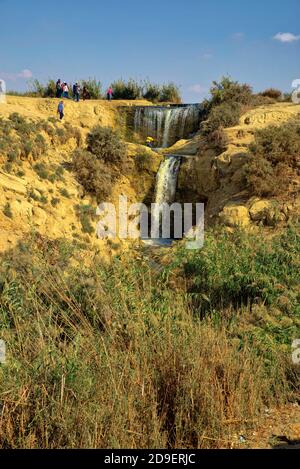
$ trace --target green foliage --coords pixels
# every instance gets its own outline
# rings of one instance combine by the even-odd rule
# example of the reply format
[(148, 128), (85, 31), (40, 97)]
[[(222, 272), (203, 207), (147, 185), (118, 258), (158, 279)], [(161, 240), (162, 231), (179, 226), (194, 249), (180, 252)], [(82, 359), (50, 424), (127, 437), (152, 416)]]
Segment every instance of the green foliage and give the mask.
[(282, 98), (282, 93), (280, 90), (273, 88), (269, 88), (260, 93), (260, 95), (264, 97), (268, 97), (277, 101), (280, 101)]
[[(139, 250), (137, 256), (121, 255), (108, 264), (97, 261), (90, 269), (81, 265), (83, 243), (58, 240), (50, 241), (38, 235), (19, 245), (18, 249), (6, 253), (0, 264), (0, 314), (1, 334), (9, 351), (7, 364), (0, 367), (0, 389), (2, 404), (0, 446), (7, 448), (129, 448), (205, 448), (232, 447), (232, 433), (238, 434), (266, 408), (296, 398), (297, 372), (290, 361), (290, 341), (294, 331), (293, 327), (271, 326), (264, 317), (257, 318), (257, 310), (240, 309), (228, 318), (230, 310), (219, 309), (200, 321), (197, 314), (199, 306), (184, 289), (185, 282), (190, 282), (200, 296), (203, 288), (213, 305), (221, 304), (223, 293), (227, 302), (226, 280), (223, 275), (227, 275), (229, 289), (238, 288), (240, 292), (263, 295), (275, 302), (277, 297), (272, 291), (276, 288), (277, 278), (293, 290), (295, 263), (291, 265), (285, 251), (299, 252), (299, 241), (293, 231), (279, 245), (279, 254), (260, 247), (262, 258), (251, 257), (246, 241), (242, 241), (242, 249), (246, 247), (247, 255), (229, 239), (209, 240), (203, 257), (199, 252), (173, 252), (172, 257), (177, 265), (162, 268), (161, 274), (150, 267), (148, 259)], [(183, 266), (187, 276), (181, 280), (177, 269)], [(258, 286), (246, 284), (257, 281), (253, 277), (253, 270), (258, 272)], [(75, 255), (78, 267), (72, 267)], [(179, 287), (173, 286), (177, 277)]]
[(45, 180), (49, 178), (49, 170), (48, 166), (44, 163), (36, 163), (33, 167), (34, 170), (40, 178)]
[(237, 103), (240, 105), (251, 105), (253, 99), (252, 88), (247, 84), (241, 84), (237, 81), (233, 81), (230, 77), (223, 77), (220, 82), (214, 81), (212, 86), (210, 90), (211, 98), (205, 102), (205, 108), (209, 111), (214, 107), (222, 104), (223, 103)]
[(142, 85), (135, 80), (134, 79), (130, 79), (126, 82), (125, 80), (121, 79), (119, 79), (112, 83), (113, 95), (114, 99), (129, 100), (137, 99), (141, 97), (142, 95)]
[(91, 152), (97, 159), (110, 164), (117, 164), (121, 162), (126, 158), (127, 152), (126, 144), (121, 139), (118, 133), (109, 127), (103, 127), (97, 126), (92, 129), (89, 133), (87, 137), (87, 150)]
[(51, 204), (54, 208), (55, 207), (60, 203), (60, 199), (55, 197), (54, 196), (51, 200)]
[[(201, 129), (206, 136), (208, 141), (212, 143), (214, 139), (214, 135), (217, 136), (216, 131), (221, 128), (225, 128), (237, 125), (244, 109), (254, 103), (254, 99), (251, 87), (246, 84), (241, 84), (228, 77), (223, 77), (220, 82), (214, 81), (210, 91), (212, 97), (208, 100), (204, 101), (204, 112), (207, 116), (207, 120), (202, 122)], [(215, 143), (216, 148), (219, 147), (218, 142)]]
[(150, 158), (149, 153), (147, 153), (146, 151), (138, 153), (135, 157), (135, 165), (139, 172), (147, 169), (149, 166), (149, 162)]
[(13, 215), (10, 204), (11, 203), (7, 202), (4, 207), (3, 210), (4, 215), (7, 217), (12, 219), (13, 217)]
[(204, 133), (208, 134), (217, 130), (221, 127), (226, 128), (238, 125), (241, 114), (241, 108), (240, 104), (236, 102), (228, 103), (225, 102), (212, 108), (209, 115), (209, 119), (203, 123), (203, 126), (202, 126)]
[(67, 198), (71, 198), (71, 197), (67, 189), (66, 188), (62, 188), (61, 190), (60, 188), (60, 193), (63, 197)]
[(90, 96), (90, 99), (96, 99), (94, 100), (102, 99), (102, 86), (101, 82), (96, 80), (96, 79), (89, 78), (88, 80), (83, 80), (80, 82), (81, 86), (81, 90), (82, 90), (84, 86), (85, 86)]
[(91, 221), (91, 219), (95, 221), (95, 217), (96, 211), (92, 206), (88, 205), (77, 205), (75, 209), (76, 209), (77, 217), (78, 215), (82, 228), (83, 233), (92, 234), (95, 232), (95, 227), (92, 226)]
[(261, 196), (276, 195), (288, 192), (290, 180), (297, 177), (300, 158), (300, 125), (298, 119), (279, 126), (270, 126), (255, 133), (255, 139), (254, 143), (250, 145), (250, 152), (249, 161), (245, 168), (246, 180), (249, 187), (252, 193)]
[[(183, 250), (179, 252), (176, 264), (183, 265), (184, 274), (189, 286), (189, 291), (197, 312), (202, 316), (224, 308), (239, 308), (243, 305), (259, 304), (282, 310), (282, 316), (286, 314), (295, 321), (292, 327), (295, 334), (297, 321), (300, 317), (300, 309), (298, 285), (298, 272), (300, 260), (300, 235), (299, 224), (289, 226), (285, 233), (267, 241), (260, 235), (253, 235), (242, 232), (237, 232), (230, 234), (223, 230), (207, 233), (204, 248), (199, 252), (191, 253), (186, 260)], [(289, 342), (290, 338), (279, 326), (276, 331), (279, 339)]]
[(143, 98), (155, 103), (160, 101), (161, 95), (161, 86), (157, 84), (146, 81), (144, 85)]
[(179, 88), (178, 87), (175, 83), (171, 82), (166, 84), (162, 85), (160, 97), (160, 101), (164, 102), (168, 102), (177, 104), (182, 102)]
[(73, 155), (73, 168), (76, 174), (78, 180), (82, 185), (86, 191), (96, 196), (98, 200), (102, 199), (103, 201), (110, 195), (113, 183), (117, 177), (115, 170), (113, 170), (103, 162), (95, 157), (93, 154), (85, 150), (77, 149)]

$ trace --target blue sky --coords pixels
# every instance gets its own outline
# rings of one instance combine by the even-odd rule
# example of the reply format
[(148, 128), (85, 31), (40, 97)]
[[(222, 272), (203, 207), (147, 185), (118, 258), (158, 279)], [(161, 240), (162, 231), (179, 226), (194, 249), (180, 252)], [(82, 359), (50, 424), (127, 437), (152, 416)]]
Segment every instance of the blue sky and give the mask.
[(272, 86), (290, 92), (292, 81), (300, 76), (300, 0), (294, 0), (176, 0), (118, 0), (106, 1), (92, 0), (76, 1), (0, 0), (0, 40), (2, 45), (0, 55), (0, 77), (6, 80), (8, 89), (24, 90), (31, 75), (43, 81), (49, 78), (60, 78), (69, 82), (86, 77), (96, 77), (106, 86), (114, 79), (132, 77), (138, 79), (146, 78), (158, 82), (174, 81), (179, 85), (185, 102), (197, 102), (207, 95), (211, 81), (229, 73), (236, 80), (250, 83), (256, 91)]

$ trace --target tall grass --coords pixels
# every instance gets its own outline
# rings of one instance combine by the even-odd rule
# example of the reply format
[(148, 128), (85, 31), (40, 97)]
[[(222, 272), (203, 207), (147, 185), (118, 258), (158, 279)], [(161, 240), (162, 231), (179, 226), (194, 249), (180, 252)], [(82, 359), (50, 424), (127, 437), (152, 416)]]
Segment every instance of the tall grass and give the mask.
[[(173, 253), (178, 263), (168, 268), (157, 258), (163, 271), (153, 269), (141, 251), (116, 258), (111, 265), (95, 263), (93, 268), (82, 268), (78, 248), (61, 241), (50, 241), (36, 237), (6, 255), (2, 262), (0, 280), (1, 296), (0, 303), (1, 337), (7, 343), (7, 364), (0, 366), (0, 446), (6, 448), (75, 448), (209, 448), (230, 447), (233, 432), (254, 424), (264, 406), (278, 403), (291, 396), (296, 377), (287, 354), (281, 347), (256, 347), (244, 321), (241, 328), (220, 310), (205, 316), (201, 321), (178, 272), (180, 253)], [(250, 313), (244, 305), (235, 313), (238, 319)], [(174, 292), (174, 280), (178, 285)], [(267, 337), (262, 325), (262, 334)]]

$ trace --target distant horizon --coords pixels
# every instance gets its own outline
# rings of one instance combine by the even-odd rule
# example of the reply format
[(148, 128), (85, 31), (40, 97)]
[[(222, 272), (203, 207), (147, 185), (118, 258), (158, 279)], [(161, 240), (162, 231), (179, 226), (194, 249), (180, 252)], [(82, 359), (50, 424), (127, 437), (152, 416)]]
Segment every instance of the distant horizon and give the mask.
[(201, 102), (208, 95), (211, 82), (227, 75), (240, 82), (251, 84), (255, 93), (271, 87), (291, 93), (291, 83), (300, 77), (300, 4), (299, 0), (267, 0), (263, 2), (255, 0), (248, 4), (235, 0), (214, 0), (209, 3), (203, 0), (153, 0), (151, 5), (135, 0), (115, 0), (113, 8), (105, 1), (86, 0), (83, 7), (75, 0), (65, 0), (61, 11), (42, 4), (36, 0), (0, 0), (0, 14), (6, 20), (1, 23), (0, 39), (5, 46), (1, 48), (0, 77), (6, 81), (7, 89), (14, 91), (26, 91), (28, 79), (35, 78), (44, 83), (49, 77), (65, 79), (72, 83), (84, 77), (98, 77), (104, 88), (117, 78), (148, 79), (152, 82), (161, 83), (171, 81), (179, 85), (184, 102)]

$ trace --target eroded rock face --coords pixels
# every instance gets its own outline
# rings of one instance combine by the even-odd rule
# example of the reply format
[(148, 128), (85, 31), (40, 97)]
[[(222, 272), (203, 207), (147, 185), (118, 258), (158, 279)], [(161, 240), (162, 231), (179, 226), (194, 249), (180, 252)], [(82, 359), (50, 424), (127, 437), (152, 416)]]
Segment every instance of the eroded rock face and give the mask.
[(239, 205), (229, 204), (224, 207), (222, 212), (220, 214), (220, 219), (226, 226), (234, 228), (235, 227), (241, 227), (241, 228), (249, 226), (250, 222), (250, 218), (249, 211), (245, 205)]
[(10, 203), (10, 206), (14, 219), (19, 219), (26, 222), (32, 217), (33, 213), (33, 205), (25, 200), (20, 201), (16, 200), (15, 200)]
[(251, 206), (249, 212), (252, 220), (257, 222), (266, 220), (272, 218), (274, 210), (274, 205), (271, 201), (265, 200), (256, 200)]
[(0, 187), (4, 187), (3, 188), (16, 193), (24, 195), (26, 194), (26, 182), (22, 180), (22, 179), (12, 175), (0, 171)]

